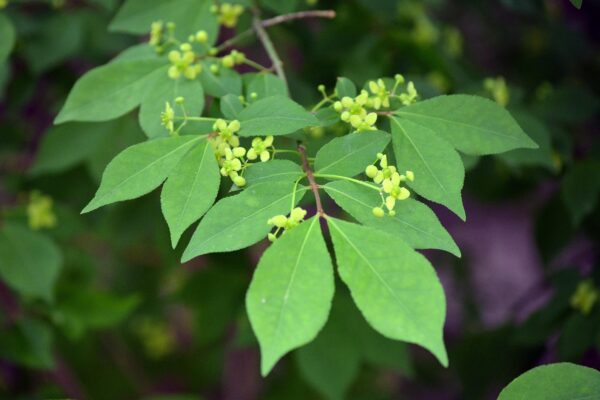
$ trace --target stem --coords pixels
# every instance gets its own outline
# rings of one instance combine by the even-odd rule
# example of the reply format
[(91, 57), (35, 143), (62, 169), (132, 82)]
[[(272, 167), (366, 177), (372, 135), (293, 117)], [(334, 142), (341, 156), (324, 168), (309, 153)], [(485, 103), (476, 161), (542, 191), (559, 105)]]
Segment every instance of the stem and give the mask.
[(299, 19), (314, 18), (327, 18), (332, 19), (336, 17), (336, 12), (333, 10), (309, 10), (297, 12), (281, 15), (262, 21), (262, 26), (266, 28), (275, 25)]
[(284, 83), (287, 92), (289, 95), (289, 89), (286, 76), (283, 68), (283, 64), (268, 34), (264, 28), (260, 19), (259, 11), (256, 7), (254, 10), (253, 26), (256, 33), (259, 39), (266, 51), (268, 55), (272, 62), (274, 68), (278, 76)]
[(311, 112), (314, 113), (320, 109), (324, 105), (333, 100), (329, 97), (325, 97), (311, 109)]
[(314, 174), (314, 177), (320, 178), (331, 179), (344, 180), (352, 182), (369, 188), (378, 192), (381, 192), (381, 189), (379, 187), (369, 183), (352, 178), (338, 175), (322, 174)]
[(173, 119), (178, 120), (192, 121), (207, 122), (213, 122), (217, 120), (219, 118), (203, 117), (192, 117), (188, 116), (186, 117), (176, 117)]
[[(279, 16), (261, 21), (262, 28), (265, 28), (298, 19), (315, 18), (335, 18), (336, 14), (334, 10), (310, 10), (308, 11), (296, 12)], [(254, 31), (253, 29), (249, 29), (229, 39), (220, 44), (217, 48), (218, 52), (220, 52), (238, 43), (244, 39), (252, 35)]]
[(270, 72), (272, 70), (258, 63), (248, 59), (246, 59), (243, 63), (251, 67), (260, 71), (266, 72)]
[(326, 216), (325, 212), (324, 212), (319, 192), (319, 187), (315, 180), (315, 177), (309, 165), (307, 156), (306, 155), (306, 150), (304, 146), (300, 144), (298, 148), (302, 161), (302, 166), (308, 180), (310, 188), (313, 193), (316, 202), (317, 212), (319, 216), (325, 218)]
[(292, 210), (293, 210), (296, 203), (296, 194), (298, 185), (301, 179), (302, 180), (305, 176), (306, 175), (301, 175), (303, 176), (298, 177), (294, 184), (292, 198), (291, 203), (290, 214)]

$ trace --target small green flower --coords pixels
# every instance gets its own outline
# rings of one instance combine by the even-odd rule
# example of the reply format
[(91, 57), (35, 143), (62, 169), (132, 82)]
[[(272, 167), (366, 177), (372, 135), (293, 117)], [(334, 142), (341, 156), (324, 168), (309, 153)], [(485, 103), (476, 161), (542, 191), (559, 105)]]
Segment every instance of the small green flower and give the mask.
[(236, 26), (240, 15), (244, 12), (244, 7), (238, 4), (233, 5), (229, 3), (222, 3), (221, 6), (212, 10), (219, 14), (218, 17), (218, 22), (228, 28), (232, 28)]
[(27, 206), (28, 223), (31, 229), (37, 230), (44, 228), (51, 228), (55, 226), (57, 221), (56, 216), (53, 211), (53, 201), (50, 196), (44, 195), (37, 191), (31, 193), (29, 204)]
[(599, 298), (599, 292), (592, 280), (584, 280), (578, 284), (575, 292), (570, 299), (570, 303), (573, 308), (580, 311), (582, 314), (587, 315), (590, 313), (595, 304)]
[(390, 94), (386, 87), (384, 82), (381, 78), (376, 81), (369, 81), (369, 88), (371, 92), (376, 97), (372, 98), (373, 102), (373, 107), (377, 110), (382, 107), (389, 108), (390, 106)]
[(273, 136), (266, 136), (265, 139), (258, 138), (254, 138), (251, 145), (252, 147), (248, 150), (247, 155), (248, 160), (254, 160), (258, 158), (263, 162), (269, 161), (270, 157), (270, 153), (268, 150), (272, 145), (274, 140)]
[(164, 23), (161, 21), (156, 21), (151, 24), (151, 28), (149, 42), (150, 45), (156, 47), (161, 45), (163, 37), (164, 31)]
[(277, 215), (271, 218), (267, 222), (267, 224), (272, 225), (277, 228), (275, 234), (270, 234), (269, 240), (274, 241), (278, 232), (283, 229), (285, 231), (292, 229), (297, 226), (304, 221), (307, 211), (299, 207), (295, 207), (290, 213), (289, 217), (284, 215)]
[(399, 98), (402, 104), (406, 106), (410, 105), (416, 102), (418, 97), (418, 94), (413, 82), (409, 81), (407, 85), (407, 88), (406, 92), (399, 95)]
[(166, 127), (168, 131), (172, 134), (174, 131), (174, 123), (175, 113), (169, 102), (165, 102), (165, 109), (161, 114), (161, 124)]
[(234, 157), (232, 150), (229, 148), (224, 148), (224, 158), (222, 161), (220, 172), (222, 176), (228, 176), (233, 179), (238, 176), (238, 171), (242, 170), (242, 164), (239, 159)]

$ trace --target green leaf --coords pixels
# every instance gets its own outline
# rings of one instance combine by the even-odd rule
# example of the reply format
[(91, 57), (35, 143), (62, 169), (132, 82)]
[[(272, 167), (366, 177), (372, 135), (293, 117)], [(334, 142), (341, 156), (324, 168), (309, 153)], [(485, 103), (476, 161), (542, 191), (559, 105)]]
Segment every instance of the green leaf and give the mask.
[(119, 297), (108, 292), (103, 292), (74, 286), (70, 288), (61, 290), (62, 297), (57, 303), (54, 313), (55, 317), (59, 324), (71, 338), (76, 339), (81, 338), (87, 329), (98, 329), (111, 327), (117, 324), (129, 315), (140, 302), (140, 298), (134, 295), (125, 297)]
[(293, 182), (304, 174), (299, 165), (291, 161), (285, 160), (269, 160), (271, 161), (251, 164), (251, 166), (245, 170), (245, 177), (248, 186), (261, 183), (282, 181)]
[(59, 65), (80, 50), (84, 42), (84, 21), (80, 13), (56, 13), (51, 15), (46, 19), (41, 19), (34, 34), (23, 41), (23, 54), (27, 61), (27, 63), (34, 73), (39, 74), (49, 69)]
[(381, 230), (401, 238), (412, 247), (418, 249), (440, 249), (445, 250), (459, 257), (462, 254), (452, 238), (441, 224), (432, 210), (422, 203), (412, 199), (408, 199), (397, 202), (395, 207), (396, 215), (392, 216), (387, 215), (381, 218), (374, 216), (371, 210), (381, 204), (381, 198), (378, 192), (354, 183), (343, 181), (329, 182), (324, 188), (329, 196), (343, 209), (362, 224)]
[[(265, 238), (272, 227), (267, 224), (268, 219), (279, 214), (288, 214), (292, 205), (293, 183), (289, 182), (269, 182), (251, 186), (236, 195), (225, 198), (216, 203), (201, 221), (182, 257), (182, 262), (188, 261), (195, 257), (209, 253), (234, 251), (247, 247)], [(300, 201), (307, 189), (303, 187), (299, 187), (296, 192), (295, 203)]]
[(313, 340), (324, 325), (327, 320), (334, 292), (334, 282), (333, 269), (328, 250), (322, 235), (318, 217), (313, 217), (295, 228), (287, 232), (273, 243), (264, 253), (255, 272), (247, 294), (246, 301), (248, 316), (261, 348), (261, 371), (263, 376), (267, 375), (280, 358), (291, 350), (301, 346)]
[(438, 136), (432, 130), (407, 120), (396, 118), (391, 118), (394, 151), (398, 165), (398, 171), (413, 170), (415, 177), (414, 182), (408, 182), (409, 186), (422, 196), (447, 207), (464, 220), (466, 219), (461, 194), (465, 173), (461, 158), (448, 142)]
[(213, 63), (207, 62), (203, 62), (203, 72), (198, 76), (206, 94), (215, 97), (222, 97), (228, 94), (232, 94), (238, 96), (242, 94), (242, 79), (239, 73), (232, 69), (221, 67), (216, 75), (210, 71), (210, 65)]
[(580, 224), (582, 220), (594, 210), (600, 196), (600, 162), (593, 160), (587, 160), (575, 164), (565, 175), (561, 190), (563, 199), (571, 216), (571, 218), (576, 226)]
[(276, 96), (278, 95), (287, 97), (288, 93), (285, 84), (281, 79), (274, 75), (269, 73), (258, 73), (248, 84), (246, 90), (246, 97), (250, 99), (252, 93), (256, 93), (258, 99), (263, 99), (272, 96)]
[(233, 120), (238, 118), (239, 113), (243, 110), (244, 107), (238, 96), (232, 94), (228, 94), (220, 98), (220, 108), (221, 112), (225, 118)]
[(219, 168), (217, 164), (212, 146), (206, 140), (186, 154), (173, 170), (163, 187), (161, 198), (162, 211), (170, 229), (172, 247), (176, 246), (183, 232), (193, 223), (202, 217), (215, 201), (219, 190), (220, 177)]
[(87, 158), (86, 163), (88, 169), (91, 175), (99, 185), (104, 171), (107, 166), (117, 154), (129, 147), (147, 139), (139, 126), (137, 119), (130, 115), (128, 115), (117, 119), (100, 123), (96, 123), (88, 124), (95, 126), (97, 130), (102, 130), (103, 136), (100, 143), (93, 149), (93, 153)]
[(448, 366), (448, 359), (443, 340), (443, 328), (446, 307), (443, 289), (433, 269), (427, 260), (401, 240), (396, 237), (374, 229), (331, 218), (327, 218), (332, 237), (340, 276), (350, 289), (353, 299), (371, 326), (386, 337), (421, 345), (435, 355), (443, 366)]
[(283, 96), (273, 96), (259, 100), (251, 104), (239, 114), (239, 118), (241, 125), (240, 136), (284, 135), (292, 133), (300, 129), (310, 126), (318, 125), (319, 123), (315, 116), (305, 110), (302, 106), (288, 98)]
[(149, 32), (152, 23), (156, 21), (172, 22), (176, 24), (175, 36), (184, 41), (190, 35), (202, 29), (208, 33), (208, 45), (212, 46), (217, 40), (218, 26), (215, 15), (211, 13), (210, 8), (213, 2), (209, 0), (127, 0), (118, 12), (109, 26), (109, 30), (137, 34), (144, 34)]
[(361, 352), (360, 339), (357, 335), (357, 330), (363, 333), (361, 327), (367, 328), (365, 323), (359, 319), (358, 313), (348, 296), (336, 295), (329, 318), (325, 326), (316, 339), (296, 352), (296, 359), (299, 371), (305, 380), (327, 398), (333, 400), (339, 400), (344, 399), (347, 391), (359, 372), (362, 356)]
[(578, 9), (581, 9), (583, 0), (570, 0), (571, 4)]
[(10, 19), (6, 15), (5, 13), (0, 13), (0, 36), (2, 39), (0, 42), (0, 64), (5, 62), (12, 51), (15, 43), (16, 38), (16, 34), (15, 29)]
[(390, 142), (390, 135), (380, 131), (370, 131), (366, 132), (357, 132), (346, 135), (342, 137), (333, 139), (319, 150), (316, 156), (314, 167), (316, 174), (321, 174), (340, 175), (349, 177), (354, 176), (364, 171), (367, 166), (373, 163), (377, 158), (377, 153), (382, 152)]
[(60, 126), (52, 127), (44, 134), (34, 163), (29, 172), (31, 174), (35, 176), (44, 174), (61, 172), (70, 168), (82, 162), (96, 151), (106, 133), (107, 124), (87, 123), (69, 123)]
[(125, 62), (112, 63), (93, 69), (78, 80), (69, 94), (65, 104), (55, 120), (57, 124), (69, 121), (104, 121), (116, 118), (130, 111), (139, 105), (147, 93), (149, 78), (157, 69), (165, 65), (165, 60), (138, 60)]
[(541, 366), (526, 372), (511, 382), (499, 395), (498, 400), (583, 400), (600, 398), (600, 374), (597, 370), (569, 363), (555, 363)]
[(199, 136), (182, 136), (178, 137), (161, 138), (145, 142), (129, 147), (115, 157), (106, 168), (99, 188), (95, 196), (81, 213), (89, 212), (107, 204), (136, 198), (148, 193), (159, 186), (167, 177), (180, 160), (193, 145), (203, 138)]
[(467, 154), (475, 155), (494, 154), (518, 148), (537, 148), (536, 144), (525, 134), (516, 122), (506, 110), (493, 101), (477, 96), (463, 95), (448, 95), (432, 98), (397, 110), (395, 114), (432, 130), (438, 135), (449, 142), (458, 150)]
[(352, 81), (347, 78), (343, 77), (338, 77), (336, 83), (335, 90), (337, 94), (340, 98), (348, 96), (347, 97), (355, 98), (357, 94), (357, 89), (355, 85)]
[(46, 236), (22, 226), (10, 223), (3, 223), (0, 227), (0, 275), (6, 284), (24, 296), (44, 299), (49, 302), (53, 300), (54, 287), (62, 265), (62, 255), (59, 248)]
[(0, 332), (0, 357), (11, 360), (17, 363), (30, 368), (48, 369), (52, 368), (54, 363), (53, 350), (53, 336), (52, 331), (46, 323), (27, 317), (17, 320), (15, 326), (10, 329), (3, 328)]
[(176, 113), (181, 115), (181, 110), (180, 106), (175, 104), (175, 98), (179, 97), (183, 97), (185, 101), (184, 105), (186, 112), (189, 116), (201, 115), (204, 107), (204, 94), (202, 86), (198, 80), (194, 80), (182, 79), (174, 80), (168, 77), (167, 72), (168, 67), (157, 70), (148, 80), (149, 89), (141, 104), (139, 115), (139, 122), (141, 127), (149, 138), (162, 137), (168, 136), (168, 131), (161, 123), (161, 113), (165, 110), (166, 102), (169, 102), (176, 111)]
[(114, 58), (110, 61), (111, 63), (131, 61), (139, 60), (154, 59), (158, 59), (159, 57), (155, 50), (152, 46), (147, 43), (141, 43), (130, 47), (124, 50), (120, 53)]

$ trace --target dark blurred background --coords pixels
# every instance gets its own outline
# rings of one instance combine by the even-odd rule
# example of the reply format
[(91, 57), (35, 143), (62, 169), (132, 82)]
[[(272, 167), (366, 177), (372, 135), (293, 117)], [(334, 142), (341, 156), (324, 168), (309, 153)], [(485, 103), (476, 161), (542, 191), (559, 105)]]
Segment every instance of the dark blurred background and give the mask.
[[(360, 85), (370, 79), (402, 73), (414, 81), (422, 98), (457, 92), (487, 96), (509, 109), (541, 149), (519, 150), (497, 156), (464, 157), (467, 174), (464, 198), (467, 217), (466, 224), (441, 207), (433, 207), (462, 250), (462, 259), (437, 251), (426, 252), (444, 283), (448, 304), (446, 331), (451, 366), (445, 370), (425, 351), (377, 337), (358, 317), (350, 328), (371, 337), (369, 349), (357, 358), (337, 349), (347, 331), (336, 336), (331, 328), (314, 343), (286, 357), (266, 380), (259, 377), (259, 352), (244, 311), (244, 294), (264, 243), (240, 252), (201, 257), (183, 266), (178, 262), (182, 249), (170, 250), (168, 230), (159, 209), (158, 193), (82, 216), (78, 213), (94, 193), (105, 165), (122, 149), (145, 138), (137, 123), (137, 112), (103, 124), (74, 123), (52, 128), (52, 121), (78, 76), (147, 38), (107, 30), (121, 0), (72, 0), (59, 1), (11, 0), (0, 12), (0, 21), (8, 19), (16, 32), (15, 48), (0, 68), (0, 224), (17, 221), (50, 247), (39, 262), (55, 257), (61, 269), (52, 278), (52, 303), (0, 283), (0, 397), (8, 399), (277, 399), (492, 399), (513, 378), (539, 364), (567, 360), (600, 369), (600, 143), (599, 139), (600, 49), (600, 1), (585, 0), (579, 11), (567, 0), (415, 0), (265, 1), (267, 16), (294, 9), (335, 9), (335, 20), (304, 20), (269, 28), (290, 77), (293, 99), (307, 106), (319, 101), (318, 83), (333, 87), (337, 76), (346, 76)], [(252, 41), (242, 49), (254, 59), (269, 64), (261, 47)], [(343, 290), (333, 312), (346, 313)], [(250, 17), (244, 15), (238, 29), (249, 27)], [(9, 35), (0, 23), (0, 43)], [(236, 33), (223, 28), (221, 39)]]

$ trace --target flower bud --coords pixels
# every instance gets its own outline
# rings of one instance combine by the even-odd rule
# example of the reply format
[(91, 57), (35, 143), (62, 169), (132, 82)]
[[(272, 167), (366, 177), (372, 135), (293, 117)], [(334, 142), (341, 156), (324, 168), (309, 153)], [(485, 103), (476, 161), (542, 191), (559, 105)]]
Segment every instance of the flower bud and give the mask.
[(199, 43), (206, 43), (208, 39), (208, 35), (206, 31), (202, 30), (201, 30), (196, 33), (195, 38)]
[(338, 112), (341, 112), (343, 110), (343, 106), (341, 102), (340, 101), (336, 101), (333, 106), (334, 110)]
[(376, 207), (372, 209), (373, 215), (379, 218), (383, 217), (385, 214), (384, 210), (380, 207)]
[(226, 55), (228, 56), (224, 56), (221, 60), (223, 66), (227, 68), (232, 68), (235, 64), (234, 58), (230, 55)]
[(246, 181), (243, 177), (238, 175), (233, 179), (233, 183), (238, 187), (242, 187), (246, 185)]
[(180, 96), (176, 98), (175, 99), (175, 103), (180, 105), (184, 104), (185, 100), (184, 97)]
[(372, 179), (377, 175), (378, 171), (377, 167), (373, 166), (375, 165), (370, 165), (366, 168), (365, 172), (368, 177)]
[(409, 170), (408, 172), (407, 170), (405, 175), (408, 181), (414, 181), (414, 172)]

